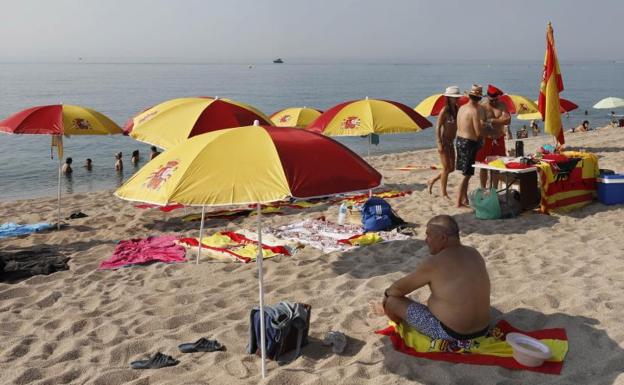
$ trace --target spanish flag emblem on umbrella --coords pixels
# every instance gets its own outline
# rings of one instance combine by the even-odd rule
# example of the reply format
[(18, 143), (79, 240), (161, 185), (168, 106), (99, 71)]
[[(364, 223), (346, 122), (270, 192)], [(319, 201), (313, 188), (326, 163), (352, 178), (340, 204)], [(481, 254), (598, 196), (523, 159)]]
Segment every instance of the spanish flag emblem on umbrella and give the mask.
[(543, 74), (538, 101), (538, 107), (544, 121), (544, 126), (545, 132), (554, 136), (561, 145), (565, 142), (560, 112), (560, 101), (559, 94), (564, 88), (560, 69), (555, 47), (553, 30), (550, 22), (547, 27), (546, 36), (546, 49)]

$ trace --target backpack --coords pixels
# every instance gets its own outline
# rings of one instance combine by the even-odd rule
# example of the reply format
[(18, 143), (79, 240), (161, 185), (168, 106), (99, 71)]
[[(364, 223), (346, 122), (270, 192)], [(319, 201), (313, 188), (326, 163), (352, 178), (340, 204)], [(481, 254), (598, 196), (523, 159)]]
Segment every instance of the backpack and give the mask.
[(370, 197), (365, 203), (362, 208), (362, 222), (365, 232), (378, 231), (388, 231), (400, 225), (405, 223), (392, 209), (390, 205), (384, 199), (376, 197)]
[[(295, 359), (299, 356), (301, 347), (308, 344), (308, 336), (311, 308), (308, 304), (281, 302), (277, 305), (264, 307), (264, 317), (265, 335), (266, 357), (274, 360), (281, 364), (286, 362), (280, 359), (284, 354), (294, 350), (295, 352), (291, 360)], [(250, 312), (250, 332), (249, 341), (247, 347), (247, 353), (252, 354), (261, 354), (261, 333), (260, 312), (257, 306)]]

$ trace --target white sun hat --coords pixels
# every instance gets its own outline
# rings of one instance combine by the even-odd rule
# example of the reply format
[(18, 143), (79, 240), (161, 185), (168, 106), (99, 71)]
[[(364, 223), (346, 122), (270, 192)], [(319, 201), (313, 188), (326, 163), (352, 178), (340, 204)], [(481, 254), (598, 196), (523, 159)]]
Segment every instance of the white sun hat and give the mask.
[(451, 87), (447, 87), (444, 94), (442, 94), (446, 97), (453, 97), (458, 98), (462, 96), (463, 96), (460, 92), (460, 90), (458, 86), (449, 86)]

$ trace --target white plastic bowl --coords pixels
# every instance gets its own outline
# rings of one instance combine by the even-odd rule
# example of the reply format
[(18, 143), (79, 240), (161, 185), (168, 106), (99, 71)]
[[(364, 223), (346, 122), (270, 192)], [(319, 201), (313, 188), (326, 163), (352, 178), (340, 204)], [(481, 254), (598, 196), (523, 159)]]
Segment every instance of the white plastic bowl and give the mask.
[(552, 357), (552, 353), (549, 347), (538, 340), (532, 337), (519, 333), (509, 333), (506, 337), (506, 342), (512, 346), (514, 359), (519, 363), (525, 366), (532, 367), (536, 367), (542, 365), (544, 361)]

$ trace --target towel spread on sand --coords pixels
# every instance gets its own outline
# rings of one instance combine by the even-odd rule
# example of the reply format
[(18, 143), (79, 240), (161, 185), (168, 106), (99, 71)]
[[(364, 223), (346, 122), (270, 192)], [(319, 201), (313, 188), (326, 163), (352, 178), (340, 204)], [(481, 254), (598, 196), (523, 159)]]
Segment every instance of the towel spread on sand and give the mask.
[[(376, 331), (376, 333), (389, 336), (395, 349), (409, 355), (436, 360), (479, 365), (498, 365), (509, 369), (526, 370), (552, 374), (560, 374), (563, 365), (563, 361), (568, 351), (568, 342), (566, 333), (564, 328), (545, 329), (536, 331), (523, 331), (515, 328), (502, 319), (489, 332), (486, 336), (464, 341), (434, 340), (420, 333), (404, 323), (398, 325), (392, 322), (388, 328)], [(512, 355), (512, 348), (505, 340), (506, 335), (512, 332), (522, 333), (537, 339), (549, 346), (553, 354), (552, 358), (539, 367), (526, 367), (516, 362)]]
[(163, 212), (169, 212), (180, 208), (184, 208), (185, 206), (181, 204), (174, 204), (163, 206), (156, 205), (152, 204), (139, 204), (134, 206), (137, 208), (144, 209), (158, 208), (157, 209)]
[[(205, 212), (204, 216), (205, 220), (214, 219), (234, 219), (239, 217), (243, 217), (252, 216), (257, 214), (256, 210), (252, 209), (224, 209), (226, 210), (211, 211)], [(281, 215), (283, 214), (280, 207), (275, 206), (262, 206), (261, 211), (262, 215), (270, 215), (272, 214)], [(186, 215), (182, 218), (182, 221), (201, 221), (201, 213), (194, 213)]]
[(409, 239), (409, 236), (394, 231), (369, 233), (364, 234), (362, 227), (358, 225), (346, 224), (341, 226), (332, 222), (316, 219), (308, 219), (276, 228), (271, 228), (264, 230), (269, 234), (271, 234), (278, 238), (291, 241), (296, 242), (319, 249), (326, 253), (337, 251), (346, 251), (355, 247), (381, 242)]
[(426, 170), (433, 170), (440, 169), (443, 167), (440, 165), (414, 165), (408, 164), (408, 165), (400, 167), (396, 167), (395, 170), (405, 171)]
[(142, 239), (132, 239), (119, 241), (111, 257), (100, 264), (99, 269), (116, 269), (127, 266), (155, 262), (163, 262), (167, 263), (180, 262), (185, 262), (185, 248), (175, 243), (176, 236), (160, 236), (158, 237), (149, 237)]
[[(258, 253), (257, 240), (250, 238), (243, 234), (235, 232), (221, 231), (202, 238), (202, 254), (215, 259), (229, 261), (237, 261), (247, 263), (255, 261)], [(265, 239), (263, 239), (262, 247), (264, 260), (270, 258), (280, 255), (291, 256), (293, 251), (283, 244), (267, 244)], [(190, 251), (196, 251), (199, 244), (198, 238), (182, 238), (177, 241)]]
[(22, 225), (14, 223), (3, 223), (5, 224), (0, 225), (0, 239), (13, 236), (26, 235), (31, 233), (49, 229), (53, 227), (53, 225), (44, 222), (40, 223), (30, 224), (24, 224)]

